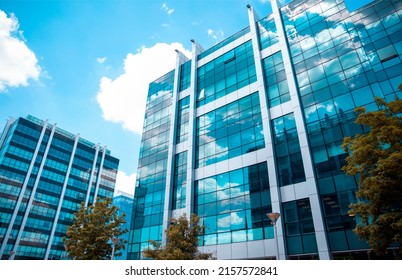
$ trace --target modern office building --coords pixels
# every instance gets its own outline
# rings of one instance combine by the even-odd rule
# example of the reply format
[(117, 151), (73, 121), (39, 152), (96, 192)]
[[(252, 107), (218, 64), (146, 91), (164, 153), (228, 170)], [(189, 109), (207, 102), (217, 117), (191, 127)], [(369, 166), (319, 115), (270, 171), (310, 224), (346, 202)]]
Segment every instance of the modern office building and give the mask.
[[(251, 6), (247, 6), (249, 22), (246, 28), (205, 51), (194, 39), (191, 59), (178, 52), (175, 69), (150, 84), (140, 154), (128, 259), (140, 259), (150, 239), (165, 242), (164, 231), (169, 226), (169, 218), (192, 213), (199, 215), (206, 229), (200, 241), (200, 250), (214, 253), (218, 259), (311, 259), (368, 258), (366, 243), (358, 239), (352, 231), (356, 222), (348, 213), (348, 205), (356, 200), (357, 178), (346, 176), (341, 170), (347, 155), (340, 146), (344, 137), (364, 132), (364, 128), (354, 123), (356, 106), (364, 106), (369, 110), (377, 110), (374, 100), (375, 95), (392, 101), (399, 94), (397, 87), (402, 83), (402, 0), (374, 1), (350, 13), (342, 0), (295, 0), (281, 5), (275, 0), (271, 0), (272, 12), (260, 19)], [(280, 213), (275, 229), (267, 215), (268, 213)]]
[(71, 225), (74, 213), (78, 212), (81, 202), (91, 205), (97, 197), (113, 197), (114, 190), (119, 160), (112, 156), (107, 149), (68, 132), (47, 121), (43, 121), (31, 116), (25, 118), (9, 119), (0, 139), (0, 259), (61, 259), (66, 258), (65, 251), (62, 239), (66, 234), (67, 227)]
[[(121, 226), (123, 229), (127, 229), (128, 231), (119, 238), (121, 238), (128, 241), (129, 237), (129, 233), (131, 222), (132, 213), (133, 207), (133, 195), (122, 191), (117, 191), (117, 192), (114, 196), (113, 201), (113, 205), (117, 206), (119, 209), (118, 215), (121, 216), (119, 215), (125, 214), (125, 219), (126, 223)], [(127, 256), (128, 244), (125, 244), (125, 249), (119, 252), (123, 254), (121, 256), (117, 256), (113, 259), (120, 260), (126, 260)]]

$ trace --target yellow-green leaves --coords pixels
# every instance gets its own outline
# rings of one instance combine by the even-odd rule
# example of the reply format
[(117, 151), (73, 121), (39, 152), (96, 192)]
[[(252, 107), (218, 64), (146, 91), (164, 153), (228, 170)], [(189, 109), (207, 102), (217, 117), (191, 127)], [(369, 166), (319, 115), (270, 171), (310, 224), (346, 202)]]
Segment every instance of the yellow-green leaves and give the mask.
[[(368, 133), (345, 138), (342, 147), (348, 152), (347, 163), (342, 169), (349, 175), (358, 175), (359, 181), (357, 196), (361, 201), (350, 205), (351, 213), (362, 221), (355, 227), (355, 233), (361, 238), (367, 241), (372, 249), (378, 254), (384, 253), (389, 246), (399, 246), (400, 256), (402, 256), (402, 139), (402, 100), (397, 99), (389, 103), (380, 98), (375, 98), (380, 111), (368, 112), (363, 108), (356, 108), (357, 117), (356, 123), (364, 126), (369, 129)], [(402, 84), (398, 87), (402, 90)]]

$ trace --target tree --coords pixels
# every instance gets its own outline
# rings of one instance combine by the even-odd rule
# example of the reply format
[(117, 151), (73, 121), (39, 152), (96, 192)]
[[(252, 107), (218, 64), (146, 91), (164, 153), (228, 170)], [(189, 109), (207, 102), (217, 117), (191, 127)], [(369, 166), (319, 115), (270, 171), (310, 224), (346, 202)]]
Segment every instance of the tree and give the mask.
[[(342, 169), (349, 175), (355, 175), (359, 178), (357, 195), (358, 201), (350, 205), (350, 214), (355, 216), (359, 221), (353, 231), (362, 239), (366, 240), (376, 254), (384, 254), (389, 246), (395, 244), (399, 244), (399, 255), (402, 256), (402, 121), (401, 117), (402, 109), (402, 100), (398, 99), (389, 103), (380, 98), (375, 98), (380, 111), (368, 112), (363, 108), (356, 108), (357, 117), (356, 123), (370, 128), (368, 133), (345, 138), (342, 147), (348, 152), (347, 163)], [(402, 89), (402, 84), (398, 87)]]
[(73, 258), (77, 260), (100, 260), (111, 259), (114, 248), (115, 256), (122, 255), (118, 251), (125, 248), (124, 243), (128, 242), (118, 237), (127, 232), (127, 229), (123, 229), (118, 226), (125, 223), (124, 218), (125, 214), (118, 216), (118, 207), (111, 205), (113, 199), (107, 198), (103, 200), (98, 198), (94, 204), (86, 208), (82, 201), (79, 211), (74, 216), (72, 225), (67, 230), (66, 235), (63, 239), (67, 253)]
[(167, 241), (166, 247), (162, 248), (160, 243), (153, 240), (149, 241), (153, 247), (153, 249), (148, 247), (144, 252), (144, 256), (147, 258), (151, 258), (157, 260), (206, 260), (213, 259), (212, 253), (202, 253), (198, 251), (198, 247), (199, 235), (203, 234), (204, 230), (204, 226), (199, 226), (199, 217), (194, 214), (191, 215), (190, 221), (188, 221), (186, 215), (184, 214), (178, 218), (174, 218), (170, 219), (170, 226), (165, 230)]

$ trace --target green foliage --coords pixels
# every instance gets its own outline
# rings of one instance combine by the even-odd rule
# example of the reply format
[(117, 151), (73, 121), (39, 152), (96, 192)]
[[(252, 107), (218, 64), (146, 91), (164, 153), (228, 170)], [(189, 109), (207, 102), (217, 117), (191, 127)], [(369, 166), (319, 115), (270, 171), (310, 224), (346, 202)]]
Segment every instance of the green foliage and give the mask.
[(115, 256), (122, 255), (118, 251), (125, 248), (124, 243), (128, 242), (118, 237), (127, 232), (127, 229), (123, 229), (118, 226), (125, 223), (124, 218), (125, 214), (118, 216), (118, 207), (111, 205), (112, 201), (110, 197), (103, 200), (98, 198), (95, 204), (86, 208), (82, 202), (80, 209), (74, 216), (72, 225), (67, 230), (66, 237), (63, 238), (66, 250), (70, 258), (78, 260), (102, 260), (111, 259), (113, 248), (112, 238), (115, 238)]
[(204, 226), (199, 226), (199, 217), (194, 214), (191, 215), (190, 221), (188, 221), (186, 215), (184, 214), (177, 219), (173, 218), (170, 221), (170, 225), (166, 231), (167, 244), (163, 249), (158, 242), (151, 240), (149, 241), (153, 248), (147, 248), (144, 252), (144, 257), (159, 260), (208, 260), (213, 259), (212, 253), (200, 253), (197, 248), (198, 246), (198, 236), (202, 234), (204, 230)]
[(368, 112), (363, 108), (356, 108), (358, 116), (355, 123), (368, 127), (370, 133), (345, 138), (342, 146), (348, 154), (347, 163), (342, 169), (349, 175), (358, 175), (359, 181), (357, 195), (359, 202), (350, 205), (350, 214), (355, 215), (360, 222), (356, 225), (355, 232), (360, 238), (366, 240), (375, 253), (383, 254), (390, 245), (398, 244), (400, 253), (402, 256), (402, 121), (401, 117), (402, 109), (402, 100), (398, 99), (388, 103), (380, 98), (376, 98), (376, 102), (381, 110), (373, 112)]

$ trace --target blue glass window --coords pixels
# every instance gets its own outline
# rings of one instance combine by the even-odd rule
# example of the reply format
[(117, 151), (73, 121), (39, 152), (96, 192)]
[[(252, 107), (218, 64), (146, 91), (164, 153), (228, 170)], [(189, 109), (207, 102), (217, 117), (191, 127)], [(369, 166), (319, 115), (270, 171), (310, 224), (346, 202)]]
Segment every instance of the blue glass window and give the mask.
[(191, 60), (186, 62), (180, 66), (180, 83), (179, 92), (180, 92), (190, 87), (191, 77)]
[(250, 152), (257, 150), (264, 147), (264, 140), (262, 130), (262, 124), (259, 101), (257, 92), (212, 111), (197, 118), (196, 158), (196, 168), (212, 164)]
[(188, 96), (178, 101), (178, 106), (177, 121), (176, 140), (176, 144), (187, 141), (189, 134), (189, 107), (190, 97)]
[(175, 155), (174, 170), (173, 189), (172, 208), (173, 210), (183, 208), (185, 207), (186, 200), (186, 196), (187, 164), (187, 151)]
[(256, 81), (256, 76), (252, 45), (251, 41), (249, 41), (227, 52), (210, 62), (198, 68), (197, 90), (197, 94), (196, 98), (197, 102), (197, 107), (204, 105), (228, 94), (247, 85)]
[(266, 90), (268, 97), (268, 102), (270, 107), (273, 107), (288, 101), (290, 100), (290, 95), (285, 73), (283, 61), (282, 57), (281, 52), (278, 52), (264, 59), (262, 63), (263, 63), (264, 74), (266, 85)]
[(300, 182), (305, 181), (305, 176), (303, 164), (295, 121), (293, 113), (272, 120), (273, 133), (274, 137), (274, 144), (276, 155), (276, 162), (278, 170), (279, 186), (283, 186)]
[(206, 227), (205, 235), (201, 243), (205, 245), (221, 244), (251, 240), (259, 240), (263, 238), (273, 238), (272, 229), (265, 214), (271, 212), (271, 201), (269, 189), (268, 172), (266, 163), (262, 163), (220, 174), (196, 181), (195, 188), (195, 204), (196, 214), (202, 218), (203, 223)]
[(258, 26), (259, 35), (259, 39), (260, 49), (262, 50), (272, 45), (273, 45), (279, 41), (277, 33), (277, 31), (274, 19), (272, 14), (271, 14), (262, 19), (257, 22)]
[(300, 200), (283, 203), (284, 222), (287, 245), (288, 254), (291, 255), (306, 254), (317, 253), (318, 252), (313, 221), (310, 204), (308, 199), (302, 199)]

